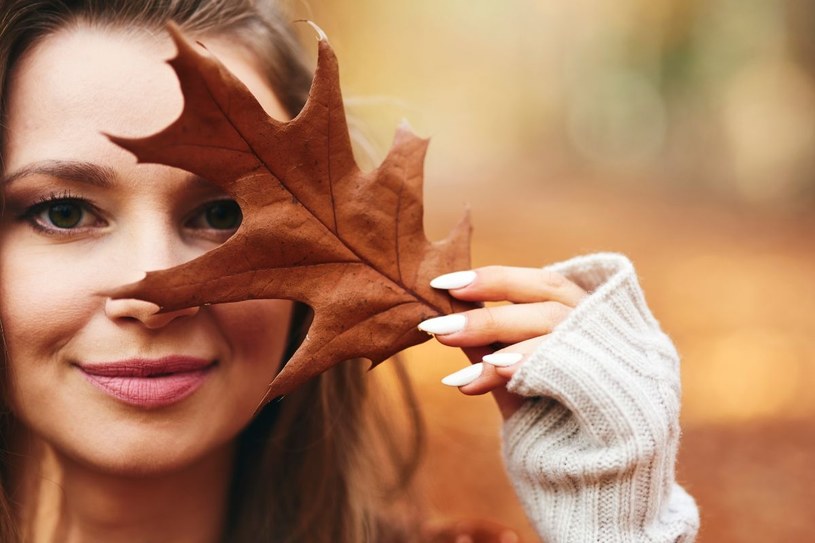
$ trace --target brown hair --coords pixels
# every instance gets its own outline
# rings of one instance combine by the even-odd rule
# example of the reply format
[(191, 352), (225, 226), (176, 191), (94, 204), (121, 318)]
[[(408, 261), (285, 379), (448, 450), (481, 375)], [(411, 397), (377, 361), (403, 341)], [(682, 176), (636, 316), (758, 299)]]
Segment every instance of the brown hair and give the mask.
[[(226, 530), (221, 539), (231, 543), (308, 541), (312, 543), (355, 543), (365, 541), (407, 541), (406, 522), (394, 523), (395, 513), (385, 505), (406, 494), (422, 448), (422, 424), (405, 371), (399, 363), (390, 364), (397, 386), (373, 388), (362, 361), (350, 361), (314, 379), (286, 398), (267, 405), (239, 436)], [(172, 20), (191, 36), (228, 35), (252, 54), (288, 113), (293, 117), (303, 106), (310, 86), (311, 72), (285, 15), (275, 0), (1, 0), (0, 17), (0, 119), (5, 119), (7, 79), (15, 63), (37, 40), (72, 23), (161, 30)], [(8, 438), (15, 418), (6, 403), (6, 368), (3, 356), (0, 383), (0, 542), (17, 541), (8, 486)], [(308, 321), (308, 308), (296, 304), (290, 347), (291, 352)], [(384, 390), (401, 390), (402, 408), (391, 407), (387, 417), (380, 397)], [(408, 430), (398, 433), (390, 413), (400, 412)]]

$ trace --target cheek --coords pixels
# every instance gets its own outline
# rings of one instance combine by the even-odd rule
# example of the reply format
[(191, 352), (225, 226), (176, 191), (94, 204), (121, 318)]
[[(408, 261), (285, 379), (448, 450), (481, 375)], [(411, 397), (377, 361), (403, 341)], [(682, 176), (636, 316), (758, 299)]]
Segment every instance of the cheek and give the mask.
[(101, 302), (99, 297), (92, 294), (92, 281), (88, 279), (90, 270), (83, 266), (81, 260), (75, 260), (62, 267), (58, 261), (34, 251), (17, 251), (11, 246), (0, 249), (0, 320), (11, 360), (25, 359), (29, 366), (37, 361), (47, 361), (50, 356), (67, 343), (84, 324)]
[(9, 401), (19, 416), (30, 421), (37, 417), (40, 412), (52, 417), (65, 410), (63, 404), (56, 412), (49, 407), (57, 401), (54, 387), (68, 380), (70, 368), (60, 362), (60, 353), (86, 325), (102, 302), (82, 286), (88, 283), (82, 279), (83, 271), (87, 277), (89, 270), (79, 261), (74, 261), (62, 268), (52, 259), (35, 251), (14, 251), (12, 244), (0, 245), (0, 321), (6, 346), (10, 396)]
[(264, 389), (277, 372), (286, 346), (291, 320), (292, 302), (285, 300), (253, 300), (237, 303), (220, 305), (211, 307), (214, 316), (231, 352), (232, 363), (239, 372), (248, 379), (257, 379), (261, 376), (268, 379), (263, 385)]

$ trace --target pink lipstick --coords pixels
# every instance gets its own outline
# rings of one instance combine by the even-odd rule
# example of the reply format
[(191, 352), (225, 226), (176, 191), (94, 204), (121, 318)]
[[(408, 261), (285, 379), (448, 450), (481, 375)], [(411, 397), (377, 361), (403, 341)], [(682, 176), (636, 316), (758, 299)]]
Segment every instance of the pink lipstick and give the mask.
[(127, 404), (143, 408), (156, 408), (168, 406), (179, 402), (196, 391), (204, 382), (216, 363), (210, 360), (183, 356), (168, 356), (156, 359), (131, 359), (112, 362), (81, 364), (77, 366), (89, 382), (97, 388)]

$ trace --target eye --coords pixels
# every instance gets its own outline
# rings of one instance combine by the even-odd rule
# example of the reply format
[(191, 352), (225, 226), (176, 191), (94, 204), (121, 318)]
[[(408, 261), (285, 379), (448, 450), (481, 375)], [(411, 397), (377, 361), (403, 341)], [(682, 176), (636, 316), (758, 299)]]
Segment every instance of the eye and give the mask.
[(223, 231), (235, 230), (240, 226), (242, 219), (242, 214), (239, 205), (233, 200), (218, 200), (207, 204), (187, 222), (187, 226), (191, 228), (216, 230)]
[(73, 202), (65, 202), (53, 205), (48, 208), (47, 213), (48, 218), (53, 225), (59, 228), (68, 229), (76, 227), (81, 221), (84, 215), (84, 211), (80, 206)]
[(235, 229), (240, 225), (242, 218), (242, 214), (240, 208), (236, 202), (232, 200), (222, 200), (224, 201), (215, 202), (208, 206), (205, 213), (207, 224), (214, 229)]
[(41, 230), (55, 233), (65, 231), (76, 230), (97, 225), (102, 221), (96, 214), (92, 212), (89, 204), (83, 200), (74, 198), (50, 198), (33, 206), (25, 214), (32, 225)]

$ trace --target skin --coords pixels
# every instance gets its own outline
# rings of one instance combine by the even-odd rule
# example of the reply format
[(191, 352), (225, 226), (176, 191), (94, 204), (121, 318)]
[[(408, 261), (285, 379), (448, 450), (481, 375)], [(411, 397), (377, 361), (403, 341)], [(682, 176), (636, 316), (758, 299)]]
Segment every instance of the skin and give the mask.
[[(25, 507), (21, 512), (24, 529), (35, 541), (213, 541), (221, 528), (235, 436), (249, 421), (279, 365), (289, 324), (291, 302), (276, 300), (249, 301), (155, 315), (156, 306), (137, 300), (111, 300), (99, 292), (140, 279), (145, 271), (170, 267), (191, 259), (222, 243), (233, 231), (211, 228), (202, 210), (224, 195), (213, 185), (180, 170), (160, 165), (137, 164), (133, 156), (109, 142), (100, 132), (129, 136), (148, 135), (171, 123), (181, 111), (182, 99), (176, 78), (164, 61), (174, 53), (169, 39), (83, 28), (63, 30), (44, 39), (19, 62), (12, 78), (4, 160), (6, 176), (44, 161), (80, 161), (108, 168), (110, 175), (105, 188), (42, 173), (18, 177), (5, 186), (6, 203), (0, 248), (0, 311), (9, 357), (13, 410), (22, 427), (16, 443), (25, 460), (14, 470)], [(125, 404), (92, 386), (74, 364), (185, 355), (218, 362), (198, 391), (173, 406), (149, 410)], [(284, 110), (241, 49), (224, 40), (207, 40), (208, 48), (248, 85), (271, 115), (285, 119)], [(74, 229), (55, 229), (47, 209), (35, 208), (42, 199), (68, 195), (86, 207), (82, 219)]]
[[(6, 202), (0, 246), (0, 313), (7, 345), (13, 409), (20, 426), (12, 444), (18, 458), (11, 486), (26, 541), (71, 543), (92, 541), (215, 542), (223, 526), (235, 435), (248, 423), (279, 365), (289, 324), (290, 302), (263, 300), (190, 309), (157, 316), (154, 305), (138, 300), (110, 300), (101, 292), (142, 278), (144, 271), (179, 265), (222, 243), (232, 231), (209, 227), (202, 211), (211, 202), (225, 197), (216, 187), (183, 171), (160, 165), (137, 164), (133, 156), (109, 142), (101, 132), (131, 137), (152, 134), (176, 119), (183, 103), (175, 76), (164, 61), (174, 53), (169, 39), (143, 33), (78, 26), (48, 36), (21, 59), (12, 74), (4, 150), (5, 174), (16, 177), (4, 187)], [(468, 311), (464, 330), (436, 338), (445, 345), (464, 348), (475, 362), (497, 341), (509, 346), (503, 350), (529, 354), (587, 293), (562, 277), (541, 270), (501, 267), (478, 268), (473, 283), (450, 293), (469, 301), (509, 301), (513, 304)], [(189, 355), (218, 361), (205, 382), (195, 393), (170, 407), (147, 409), (127, 405), (91, 386), (74, 364), (143, 357), (155, 358), (172, 354)], [(244, 50), (223, 38), (202, 40), (246, 84), (273, 117), (286, 118), (282, 107)], [(503, 389), (520, 363), (504, 369), (486, 365), (482, 377), (460, 389), (465, 394), (494, 393), (504, 417), (513, 414), (522, 400)], [(45, 161), (79, 161), (107, 168), (107, 185), (102, 187), (51, 174), (13, 175)], [(43, 199), (56, 197), (82, 203), (84, 216), (77, 227), (55, 230)]]
[[(462, 348), (473, 363), (484, 362), (482, 374), (474, 381), (458, 389), (466, 395), (479, 395), (491, 392), (504, 419), (510, 418), (520, 407), (525, 398), (507, 392), (506, 385), (528, 356), (535, 351), (543, 340), (589, 293), (560, 274), (543, 269), (500, 266), (487, 266), (475, 270), (476, 277), (468, 286), (448, 291), (453, 296), (462, 300), (476, 302), (510, 302), (504, 305), (489, 306), (464, 312), (466, 323), (462, 331), (434, 336), (441, 344)], [(484, 361), (482, 357), (493, 352), (522, 354), (520, 361), (510, 366), (498, 367)], [(507, 345), (495, 352), (490, 346), (496, 344)]]

